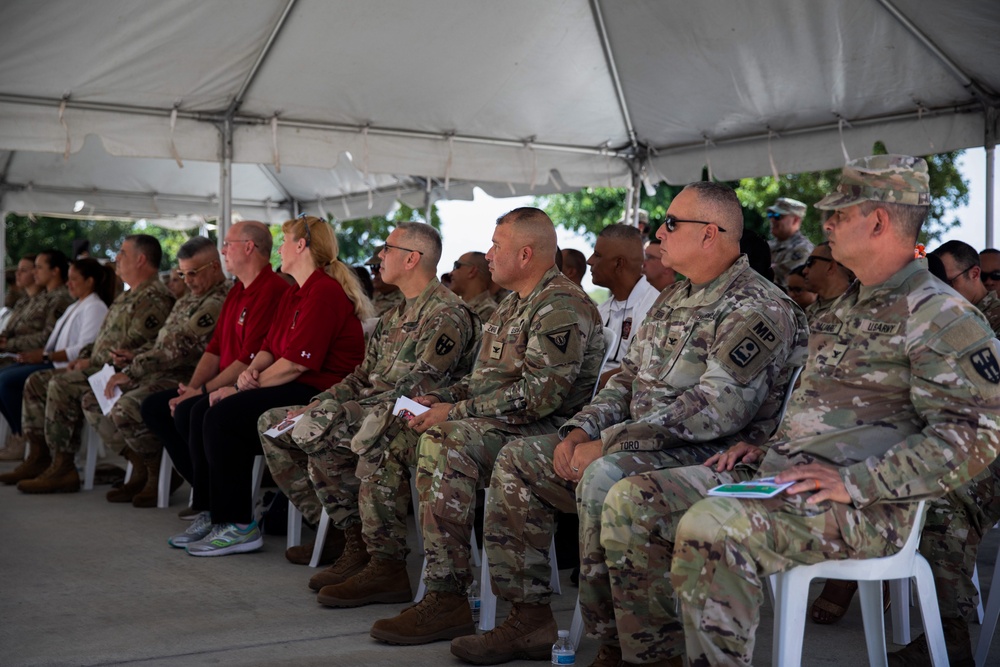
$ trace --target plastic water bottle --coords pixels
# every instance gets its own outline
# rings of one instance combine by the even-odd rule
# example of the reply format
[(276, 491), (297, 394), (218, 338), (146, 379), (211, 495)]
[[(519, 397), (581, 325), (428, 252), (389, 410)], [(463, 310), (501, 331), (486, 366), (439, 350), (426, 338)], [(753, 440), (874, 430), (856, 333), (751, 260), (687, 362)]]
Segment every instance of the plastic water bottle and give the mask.
[(478, 581), (474, 580), (468, 591), (468, 600), (474, 625), (479, 625), (480, 616), (481, 600), (479, 595), (480, 589)]
[(552, 646), (551, 661), (551, 665), (575, 665), (575, 650), (569, 639), (569, 630), (559, 630), (557, 642)]

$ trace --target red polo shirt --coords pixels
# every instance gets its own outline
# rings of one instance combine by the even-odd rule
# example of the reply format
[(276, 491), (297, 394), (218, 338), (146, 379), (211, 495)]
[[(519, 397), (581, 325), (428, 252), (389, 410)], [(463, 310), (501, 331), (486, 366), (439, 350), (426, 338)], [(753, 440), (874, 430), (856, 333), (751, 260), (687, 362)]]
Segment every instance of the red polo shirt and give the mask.
[(276, 358), (281, 357), (308, 368), (297, 380), (322, 391), (339, 382), (362, 361), (364, 354), (364, 342), (362, 325), (354, 313), (354, 308), (340, 284), (321, 269), (317, 269), (301, 287), (292, 287), (291, 292), (283, 298), (273, 323), (260, 349), (269, 352)]
[(272, 323), (280, 301), (290, 288), (289, 284), (267, 265), (248, 286), (237, 280), (225, 299), (214, 334), (205, 351), (220, 357), (220, 370), (224, 369), (237, 360), (249, 365), (254, 355), (259, 351)]

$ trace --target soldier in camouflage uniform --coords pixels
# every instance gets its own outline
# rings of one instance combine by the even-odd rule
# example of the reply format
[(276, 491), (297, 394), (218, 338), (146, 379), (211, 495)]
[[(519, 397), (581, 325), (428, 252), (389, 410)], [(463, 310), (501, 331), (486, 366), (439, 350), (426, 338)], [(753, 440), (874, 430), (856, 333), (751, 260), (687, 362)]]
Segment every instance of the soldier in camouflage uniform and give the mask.
[[(589, 631), (604, 641), (599, 660), (621, 659), (604, 554), (599, 539), (604, 496), (618, 479), (648, 470), (697, 464), (741, 439), (762, 445), (776, 428), (785, 389), (794, 367), (804, 364), (808, 331), (804, 314), (781, 291), (755, 271), (740, 253), (742, 210), (733, 190), (727, 186), (705, 182), (690, 185), (671, 202), (666, 223), (658, 229), (665, 261), (689, 278), (668, 287), (652, 306), (621, 363), (621, 369), (587, 407), (562, 426), (558, 434), (511, 442), (501, 453), (494, 468), (483, 531), (495, 590), (514, 605), (508, 620), (487, 635), (454, 639), (452, 653), (472, 663), (493, 663), (519, 658), (541, 658), (557, 636), (549, 605), (549, 550), (557, 512), (579, 512), (581, 539), (580, 603)], [(704, 225), (684, 224), (683, 220), (713, 221)]]
[[(328, 538), (327, 545), (346, 546), (344, 557), (312, 578), (309, 586), (315, 590), (340, 581), (359, 570), (358, 558), (366, 559), (358, 508), (357, 454), (351, 450), (351, 440), (360, 430), (376, 445), (387, 431), (395, 434), (403, 423), (391, 413), (395, 400), (401, 396), (421, 395), (463, 376), (470, 371), (479, 338), (480, 322), (461, 301), (435, 278), (441, 251), (441, 240), (435, 229), (421, 223), (402, 223), (390, 234), (380, 264), (383, 281), (399, 287), (406, 300), (383, 315), (367, 345), (365, 359), (346, 379), (315, 397), (309, 406), (268, 410), (257, 421), (265, 456), (275, 482), (308, 522), (316, 524), (325, 508), (337, 532), (343, 531), (346, 538)], [(294, 428), (275, 437), (264, 432), (289, 417), (306, 414)], [(290, 548), (285, 556), (294, 563), (308, 563), (313, 548)], [(388, 499), (379, 499), (395, 505), (395, 488)], [(336, 546), (330, 546), (332, 558), (339, 554)], [(415, 249), (408, 253), (393, 248)]]
[(782, 197), (778, 199), (767, 210), (767, 216), (771, 224), (771, 233), (774, 238), (769, 242), (772, 258), (772, 268), (774, 272), (774, 282), (782, 289), (787, 289), (787, 275), (794, 268), (802, 264), (813, 249), (813, 244), (800, 232), (801, 222), (807, 211), (807, 205), (794, 199)]
[(106, 417), (92, 391), (85, 392), (81, 400), (85, 417), (112, 450), (125, 456), (133, 465), (133, 472), (128, 482), (118, 489), (113, 489), (107, 493), (108, 502), (130, 502), (136, 507), (156, 507), (157, 485), (163, 445), (143, 420), (140, 410), (142, 402), (151, 394), (174, 387), (191, 374), (214, 331), (222, 305), (231, 285), (223, 273), (216, 243), (205, 237), (194, 237), (182, 245), (177, 254), (179, 268), (176, 272), (190, 289), (175, 304), (151, 347), (137, 354), (123, 351), (119, 356), (128, 359), (126, 366), (109, 380), (105, 393), (109, 396), (116, 386), (124, 392)]
[(465, 302), (480, 318), (484, 322), (488, 321), (498, 305), (489, 292), (491, 281), (488, 263), (484, 253), (474, 251), (463, 254), (454, 264), (453, 269), (450, 273), (451, 277), (450, 289), (461, 297)]
[[(669, 659), (677, 665), (683, 652), (691, 666), (750, 664), (762, 595), (763, 577), (795, 566), (831, 559), (880, 557), (896, 552), (908, 538), (917, 499), (938, 497), (979, 475), (1000, 451), (1000, 345), (977, 312), (931, 277), (912, 249), (929, 206), (926, 162), (906, 156), (884, 155), (856, 160), (845, 166), (838, 189), (817, 205), (836, 211), (825, 224), (835, 259), (854, 271), (859, 279), (812, 330), (808, 365), (778, 433), (771, 442), (756, 474), (794, 483), (785, 493), (767, 501), (704, 497), (705, 491), (716, 484), (753, 476), (733, 465), (761, 458), (762, 452), (742, 442), (707, 465), (652, 472), (618, 482), (606, 500), (602, 531), (613, 587), (641, 600), (649, 608), (644, 627), (657, 629), (640, 637), (640, 628), (628, 628), (643, 645), (640, 660)], [(676, 616), (675, 590), (681, 614)]]
[(173, 306), (174, 298), (158, 277), (158, 268), (162, 253), (159, 242), (152, 236), (140, 234), (126, 237), (116, 259), (117, 274), (132, 288), (115, 298), (92, 348), (81, 351), (80, 356), (64, 370), (41, 371), (30, 376), (24, 387), (23, 408), (23, 432), (31, 447), (31, 456), (20, 469), (0, 478), (5, 483), (18, 483), (18, 488), (27, 493), (73, 492), (79, 490), (79, 479), (73, 459), (80, 446), (79, 433), (83, 418), (80, 398), (90, 389), (88, 378), (108, 363), (123, 368), (126, 358), (120, 354), (135, 355), (149, 349)]
[(431, 409), (413, 418), (384, 449), (374, 448), (362, 453), (357, 475), (362, 478), (361, 511), (365, 539), (372, 559), (363, 571), (341, 583), (323, 588), (318, 600), (327, 605), (340, 606), (407, 600), (412, 595), (405, 567), (405, 517), (399, 504), (382, 505), (375, 499), (391, 499), (398, 491), (408, 467), (416, 464), (420, 519), (427, 561), (425, 576), (427, 596), (395, 618), (377, 621), (371, 630), (373, 638), (396, 644), (419, 644), (474, 632), (466, 592), (472, 580), (469, 551), (476, 491), (490, 474), (495, 457), (504, 444), (515, 437), (552, 433), (585, 403), (597, 378), (603, 349), (599, 316), (588, 296), (554, 267), (555, 232), (549, 217), (536, 208), (515, 209), (498, 220), (488, 258), (494, 281), (513, 290), (484, 328), (482, 345), (472, 374), (463, 381), (417, 399)]
[(802, 269), (806, 288), (816, 293), (818, 298), (809, 306), (805, 309), (808, 320), (812, 323), (828, 310), (834, 303), (848, 288), (854, 279), (853, 273), (834, 259), (828, 242), (823, 242), (815, 247), (805, 262)]
[(376, 315), (380, 317), (386, 312), (394, 308), (404, 301), (404, 296), (398, 287), (384, 282), (380, 272), (381, 257), (383, 248), (379, 247), (371, 258), (365, 263), (371, 269), (374, 294), (372, 302)]
[[(57, 250), (52, 249), (37, 253), (32, 270), (35, 275), (36, 284), (40, 291), (15, 305), (14, 312), (0, 336), (0, 351), (9, 352), (19, 352), (43, 348), (59, 319), (73, 300), (65, 285), (68, 269), (68, 263), (64, 254)], [(16, 362), (11, 358), (0, 359), (0, 366), (5, 366)], [(59, 274), (53, 273), (53, 264), (57, 264), (60, 270)], [(19, 264), (19, 271), (23, 269)]]
[(979, 254), (973, 247), (961, 241), (953, 240), (945, 243), (930, 253), (941, 260), (946, 274), (946, 283), (980, 310), (989, 323), (992, 330), (1000, 335), (1000, 299), (995, 292), (989, 291), (981, 280), (981, 270)]

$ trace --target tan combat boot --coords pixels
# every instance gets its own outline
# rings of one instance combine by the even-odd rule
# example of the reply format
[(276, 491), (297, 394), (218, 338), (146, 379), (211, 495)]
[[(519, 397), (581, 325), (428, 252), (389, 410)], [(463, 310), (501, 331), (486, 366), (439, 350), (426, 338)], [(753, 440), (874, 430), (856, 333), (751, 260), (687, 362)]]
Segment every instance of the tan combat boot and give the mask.
[(353, 524), (343, 531), (344, 543), (342, 553), (333, 565), (314, 575), (309, 582), (309, 588), (317, 592), (326, 586), (341, 583), (358, 573), (367, 565), (370, 559), (362, 534), (362, 528), (360, 524)]
[(11, 434), (8, 438), (6, 445), (0, 452), (0, 461), (20, 461), (24, 459), (25, 449), (25, 439), (19, 434)]
[(551, 650), (558, 637), (558, 628), (548, 604), (533, 604), (515, 603), (503, 624), (482, 635), (470, 635), (457, 638), (451, 643), (451, 653), (467, 662), (475, 664), (495, 664), (517, 659), (532, 660), (543, 660), (551, 657)]
[(51, 455), (46, 444), (42, 443), (31, 443), (28, 458), (12, 471), (0, 476), (0, 482), (7, 485), (14, 485), (24, 480), (33, 479), (42, 474), (52, 463)]
[[(967, 666), (971, 667), (975, 664), (968, 624), (963, 618), (942, 618), (942, 622), (949, 664), (956, 666)], [(930, 667), (931, 662), (925, 636), (920, 636), (898, 652), (888, 653), (888, 666), (893, 667)]]
[[(474, 635), (475, 629), (467, 596), (462, 594), (434, 591), (428, 591), (420, 602), (406, 609), (396, 617), (376, 621), (371, 630), (371, 636), (377, 640), (396, 645), (411, 645), (424, 644), (441, 640), (459, 638), (468, 635)], [(551, 647), (551, 643), (546, 649), (546, 658)]]
[(413, 595), (407, 573), (405, 560), (397, 560), (373, 558), (361, 571), (341, 583), (324, 586), (317, 595), (317, 601), (325, 606), (336, 607), (354, 607), (377, 603), (404, 603), (412, 600)]
[[(130, 503), (133, 499), (145, 486), (148, 479), (146, 466), (140, 455), (127, 446), (122, 454), (132, 465), (132, 471), (129, 480), (120, 487), (107, 492), (106, 499), (112, 503)], [(153, 480), (154, 488), (154, 505), (155, 503), (155, 492), (156, 476)]]
[(62, 493), (78, 492), (80, 488), (80, 479), (76, 469), (73, 454), (66, 452), (57, 453), (53, 462), (41, 475), (34, 479), (25, 479), (18, 483), (17, 488), (24, 493), (35, 494)]
[(623, 667), (624, 664), (620, 645), (614, 644), (603, 643), (600, 647), (598, 652), (594, 660), (589, 667)]
[[(335, 562), (343, 553), (345, 544), (344, 532), (330, 525), (319, 561), (318, 565), (328, 565)], [(314, 541), (304, 544), (287, 548), (285, 554), (287, 560), (293, 564), (308, 565), (311, 561), (315, 545)]]
[[(154, 455), (143, 455), (140, 457), (146, 471), (146, 478), (144, 486), (131, 499), (133, 507), (140, 508), (152, 508), (156, 507), (158, 499), (158, 488), (160, 469), (162, 457), (161, 452)], [(133, 472), (136, 467), (133, 463)]]

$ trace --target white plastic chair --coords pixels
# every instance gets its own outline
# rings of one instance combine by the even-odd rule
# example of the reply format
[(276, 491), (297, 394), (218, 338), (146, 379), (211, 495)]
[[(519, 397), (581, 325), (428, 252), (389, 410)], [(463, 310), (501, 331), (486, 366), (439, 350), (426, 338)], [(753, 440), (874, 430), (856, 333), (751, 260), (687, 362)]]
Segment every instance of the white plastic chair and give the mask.
[[(94, 480), (97, 460), (99, 455), (103, 453), (103, 444), (97, 432), (88, 422), (84, 421), (81, 433), (81, 439), (86, 450), (85, 457), (83, 490), (92, 490), (94, 486)], [(127, 482), (129, 475), (127, 470), (126, 475)]]
[[(981, 628), (975, 654), (975, 661), (976, 667), (985, 667), (1000, 612), (1000, 553), (997, 553), (991, 585), (984, 615), (981, 600), (979, 605)], [(978, 581), (978, 575), (973, 579), (981, 593)], [(998, 523), (994, 528), (1000, 527)]]
[(773, 575), (771, 579), (776, 591), (772, 662), (775, 666), (800, 664), (802, 652), (810, 581), (816, 577), (858, 581), (870, 665), (886, 667), (887, 659), (882, 600), (882, 580), (902, 577), (915, 579), (919, 596), (923, 623), (933, 666), (948, 665), (942, 626), (933, 577), (929, 564), (917, 551), (926, 511), (926, 504), (922, 500), (917, 507), (913, 528), (905, 544), (897, 554), (883, 558), (832, 560), (798, 567)]
[[(255, 456), (252, 472), (252, 496), (251, 500), (253, 509), (254, 520), (259, 522), (262, 517), (262, 511), (257, 511), (259, 506), (258, 502), (261, 496), (261, 490), (264, 472), (267, 467), (263, 454)], [(299, 545), (301, 524), (301, 514), (293, 527), (293, 507), (289, 501), (289, 510), (288, 514), (289, 520), (287, 536), (287, 547)], [(296, 509), (295, 514), (299, 514)]]
[(173, 468), (172, 460), (169, 455), (168, 451), (164, 448), (162, 452), (158, 481), (158, 485), (157, 508), (168, 508), (170, 503), (170, 490)]

